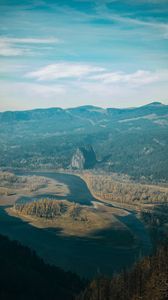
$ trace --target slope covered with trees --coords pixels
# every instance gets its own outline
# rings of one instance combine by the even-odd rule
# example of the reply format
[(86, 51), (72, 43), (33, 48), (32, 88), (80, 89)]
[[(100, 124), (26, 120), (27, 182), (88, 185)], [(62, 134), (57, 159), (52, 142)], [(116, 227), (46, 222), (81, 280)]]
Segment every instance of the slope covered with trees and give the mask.
[(138, 299), (147, 300), (168, 300), (168, 246), (162, 246), (154, 256), (146, 257), (141, 261), (136, 264), (132, 270), (128, 271), (124, 271), (120, 274), (111, 278), (113, 279), (108, 278), (100, 277), (92, 281), (88, 287), (82, 294), (75, 299), (78, 300), (140, 300)]
[(48, 265), (44, 263), (42, 259), (37, 256), (35, 252), (26, 247), (22, 246), (16, 241), (11, 241), (6, 237), (0, 235), (0, 299), (3, 300), (29, 300), (27, 299), (36, 300), (44, 300), (48, 299), (53, 300), (70, 300), (74, 298), (74, 295), (78, 294), (81, 289), (85, 283), (76, 275), (72, 273), (64, 271), (57, 267)]
[[(96, 154), (94, 168), (103, 169), (107, 171), (128, 174), (134, 178), (138, 179), (143, 178), (150, 181), (167, 180), (168, 176), (167, 166), (168, 162), (167, 151), (168, 153), (168, 123), (167, 119), (168, 111), (168, 106), (160, 103), (153, 103), (138, 108), (124, 109), (102, 108), (90, 106), (79, 107), (70, 109), (53, 108), (49, 109), (38, 109), (30, 111), (10, 112), (0, 113), (0, 167), (35, 169), (40, 168), (70, 168), (73, 157), (77, 149), (81, 147), (85, 149), (87, 145), (94, 150)], [(90, 161), (90, 156), (87, 160)]]

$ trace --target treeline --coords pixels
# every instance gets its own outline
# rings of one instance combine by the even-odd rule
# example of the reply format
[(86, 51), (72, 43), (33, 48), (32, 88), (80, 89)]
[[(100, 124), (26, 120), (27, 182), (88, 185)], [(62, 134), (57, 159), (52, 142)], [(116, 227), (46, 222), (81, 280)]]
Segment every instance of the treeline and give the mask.
[(154, 248), (155, 247), (159, 244), (164, 242), (166, 239), (168, 242), (168, 232), (167, 228), (168, 220), (168, 202), (167, 204), (155, 206), (152, 210), (145, 209), (140, 211), (140, 217), (141, 219), (148, 229), (153, 243)]
[(10, 194), (10, 189), (13, 189), (13, 193), (15, 189), (24, 188), (28, 189), (31, 192), (38, 190), (38, 189), (46, 187), (49, 181), (47, 178), (40, 176), (34, 176), (36, 175), (30, 176), (18, 176), (11, 172), (4, 171), (0, 171), (0, 194), (8, 194), (8, 191)]
[(123, 272), (110, 278), (108, 278), (101, 276), (91, 282), (87, 288), (86, 285), (86, 280), (82, 280), (76, 275), (70, 272), (66, 272), (57, 267), (45, 264), (43, 260), (37, 256), (35, 252), (15, 241), (11, 241), (6, 237), (0, 235), (0, 299), (3, 300), (41, 300), (45, 299), (56, 300), (137, 300), (141, 299), (144, 300), (168, 300), (168, 244), (160, 247), (157, 251), (156, 254), (145, 258), (139, 262), (129, 271), (124, 270)]
[(79, 204), (72, 202), (72, 203), (65, 200), (60, 200), (40, 199), (41, 200), (24, 203), (17, 203), (14, 205), (14, 209), (20, 213), (24, 215), (37, 216), (35, 217), (50, 219), (54, 219), (61, 216), (66, 215), (70, 216), (73, 219), (78, 218), (80, 215), (81, 208)]
[(101, 197), (101, 199), (108, 200), (115, 202), (130, 204), (149, 203), (163, 203), (168, 202), (168, 189), (163, 187), (156, 186), (152, 186), (141, 184), (130, 182), (122, 182), (113, 180), (113, 177), (109, 175), (91, 175), (85, 174), (84, 177), (89, 186), (95, 195), (96, 196)]
[(12, 186), (15, 185), (22, 184), (26, 182), (26, 178), (21, 177), (17, 176), (14, 174), (10, 172), (4, 171), (0, 171), (0, 186), (6, 187), (10, 187), (12, 184)]
[(161, 205), (154, 207), (154, 209), (150, 211), (148, 210), (142, 210), (140, 213), (141, 217), (145, 222), (146, 223), (152, 226), (158, 226), (158, 227), (168, 223), (168, 204), (166, 205)]
[(75, 300), (140, 300), (138, 299), (147, 300), (168, 300), (168, 244), (160, 248), (154, 256), (146, 257), (141, 261), (136, 264), (132, 270), (128, 271), (123, 271), (120, 275), (114, 276), (111, 280), (110, 278), (100, 277), (92, 281), (88, 287)]
[(47, 299), (52, 300), (69, 300), (74, 299), (74, 296), (77, 295), (86, 284), (85, 281), (80, 279), (77, 275), (70, 272), (66, 272), (61, 269), (57, 267), (45, 264), (43, 260), (37, 256), (35, 252), (26, 247), (22, 246), (16, 241), (11, 241), (6, 237), (0, 235), (0, 300), (45, 300)]

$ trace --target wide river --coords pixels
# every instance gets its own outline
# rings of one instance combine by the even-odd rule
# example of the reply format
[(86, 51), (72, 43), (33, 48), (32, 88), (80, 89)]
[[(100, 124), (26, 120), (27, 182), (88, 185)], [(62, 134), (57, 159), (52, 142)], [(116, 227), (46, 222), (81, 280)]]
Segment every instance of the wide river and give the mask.
[[(12, 239), (18, 240), (23, 244), (28, 246), (35, 250), (45, 261), (63, 268), (69, 270), (76, 272), (82, 276), (89, 277), (95, 276), (99, 273), (110, 275), (114, 272), (120, 271), (121, 269), (129, 267), (142, 256), (150, 253), (151, 249), (151, 245), (149, 236), (144, 226), (137, 217), (135, 213), (131, 212), (128, 216), (120, 217), (120, 221), (126, 225), (136, 237), (138, 241), (137, 246), (127, 247), (128, 232), (126, 231), (125, 237), (121, 236), (120, 230), (118, 233), (111, 228), (97, 232), (97, 238), (77, 237), (64, 236), (60, 235), (58, 230), (52, 228), (42, 229), (36, 228), (28, 223), (18, 218), (10, 216), (6, 213), (3, 207), (0, 207), (0, 233), (8, 236)], [(38, 172), (30, 173), (24, 172), (16, 174), (25, 176), (36, 175), (43, 176), (54, 179), (58, 182), (66, 184), (69, 189), (69, 194), (65, 197), (70, 201), (77, 202), (81, 204), (91, 205), (91, 201), (98, 201), (93, 197), (84, 181), (80, 177), (73, 175), (60, 173)], [(29, 201), (29, 198), (22, 197), (19, 201)], [(38, 196), (40, 197), (52, 197), (52, 195), (47, 194)], [(60, 196), (54, 196), (54, 199), (61, 199)]]

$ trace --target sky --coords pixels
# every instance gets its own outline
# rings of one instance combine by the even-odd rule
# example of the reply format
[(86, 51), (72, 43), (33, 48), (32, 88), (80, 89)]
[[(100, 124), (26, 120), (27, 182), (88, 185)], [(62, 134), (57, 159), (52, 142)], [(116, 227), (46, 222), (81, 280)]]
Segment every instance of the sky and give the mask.
[(22, 110), (35, 108), (56, 107), (72, 107), (84, 105), (94, 105), (104, 107), (131, 107), (143, 105), (157, 100), (168, 105), (168, 0), (54, 0), (0, 0), (0, 111), (11, 110)]

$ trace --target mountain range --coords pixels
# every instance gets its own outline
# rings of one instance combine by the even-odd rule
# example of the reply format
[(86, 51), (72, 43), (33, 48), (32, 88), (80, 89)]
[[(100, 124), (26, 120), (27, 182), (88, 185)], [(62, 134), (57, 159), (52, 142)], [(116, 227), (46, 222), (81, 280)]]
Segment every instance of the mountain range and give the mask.
[(140, 107), (122, 109), (112, 108), (103, 108), (90, 105), (67, 109), (59, 108), (36, 109), (25, 111), (8, 111), (0, 113), (0, 168), (25, 168), (29, 169), (42, 168), (70, 168), (73, 156), (79, 147), (93, 147), (96, 157), (94, 169), (102, 169), (108, 172), (114, 172), (127, 174), (136, 179), (143, 179), (153, 181), (164, 181), (168, 179), (168, 173), (167, 169), (168, 161), (168, 106), (158, 102), (153, 102)]

